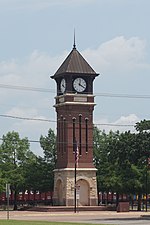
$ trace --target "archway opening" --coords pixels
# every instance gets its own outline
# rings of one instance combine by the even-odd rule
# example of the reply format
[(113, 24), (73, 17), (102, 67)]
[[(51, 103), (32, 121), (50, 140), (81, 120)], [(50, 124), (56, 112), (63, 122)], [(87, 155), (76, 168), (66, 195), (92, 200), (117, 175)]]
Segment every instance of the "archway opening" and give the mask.
[(90, 200), (89, 202), (90, 196), (90, 191), (89, 184), (86, 180), (82, 179), (81, 179), (77, 181), (77, 189), (78, 199), (77, 199), (79, 207), (80, 206), (89, 206), (90, 204)]
[(59, 179), (57, 182), (56, 188), (57, 186), (57, 193), (58, 205), (63, 205), (63, 188), (62, 181)]

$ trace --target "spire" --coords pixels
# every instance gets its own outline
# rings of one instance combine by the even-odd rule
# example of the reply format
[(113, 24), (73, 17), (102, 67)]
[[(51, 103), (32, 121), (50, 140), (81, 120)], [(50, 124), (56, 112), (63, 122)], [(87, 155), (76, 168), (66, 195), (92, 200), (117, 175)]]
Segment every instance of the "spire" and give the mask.
[(75, 28), (74, 30), (74, 40), (73, 49), (76, 49), (75, 38)]
[(79, 52), (80, 51), (76, 50), (75, 34), (75, 30), (74, 28), (74, 33), (73, 48), (69, 54), (61, 65), (53, 76), (50, 77), (53, 79), (54, 79), (59, 76), (63, 76), (71, 73), (80, 74), (80, 75), (83, 74), (88, 75), (99, 76), (96, 73), (88, 63)]

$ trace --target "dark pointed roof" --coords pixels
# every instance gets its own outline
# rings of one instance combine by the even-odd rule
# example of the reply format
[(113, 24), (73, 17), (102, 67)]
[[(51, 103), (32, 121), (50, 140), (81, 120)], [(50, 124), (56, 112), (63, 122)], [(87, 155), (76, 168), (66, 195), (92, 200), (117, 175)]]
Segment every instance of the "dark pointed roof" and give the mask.
[(96, 74), (96, 73), (83, 57), (78, 51), (76, 48), (75, 42), (72, 50), (70, 53), (59, 68), (56, 72), (52, 77), (53, 78), (62, 74), (71, 73), (75, 73), (75, 74), (79, 73), (80, 74), (93, 75), (97, 76), (99, 74)]

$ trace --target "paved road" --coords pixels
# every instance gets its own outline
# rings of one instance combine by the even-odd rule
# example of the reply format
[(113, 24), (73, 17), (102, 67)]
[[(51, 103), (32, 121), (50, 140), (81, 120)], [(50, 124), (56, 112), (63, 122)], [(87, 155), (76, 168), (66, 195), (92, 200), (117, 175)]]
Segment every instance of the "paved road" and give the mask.
[(101, 224), (99, 223), (103, 224), (124, 225), (150, 225), (150, 221), (149, 219), (135, 218), (127, 218), (129, 219), (123, 218), (121, 219), (115, 218), (111, 219), (104, 219), (106, 220), (101, 219), (95, 220), (95, 219), (89, 222), (92, 222), (90, 223)]
[[(127, 225), (150, 225), (150, 212), (146, 213), (142, 212), (131, 212), (127, 213), (107, 212), (79, 212), (75, 214), (76, 213), (70, 212), (55, 212), (57, 213), (51, 212), (44, 212), (18, 211), (11, 211), (10, 214), (10, 219), (21, 220), (30, 220), (41, 221), (70, 222), (75, 222), (79, 223), (80, 222), (84, 223), (103, 224)], [(6, 219), (7, 217), (7, 212), (1, 211), (0, 214), (0, 219)]]

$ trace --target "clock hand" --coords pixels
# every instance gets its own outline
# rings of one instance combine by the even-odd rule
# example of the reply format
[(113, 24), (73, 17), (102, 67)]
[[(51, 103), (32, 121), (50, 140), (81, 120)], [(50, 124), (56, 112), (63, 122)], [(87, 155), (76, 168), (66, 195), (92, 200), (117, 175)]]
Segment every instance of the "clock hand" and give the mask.
[(81, 78), (79, 78), (79, 86), (83, 87), (83, 85), (81, 83)]
[(78, 84), (80, 87), (80, 78)]
[(83, 86), (80, 82), (79, 85), (80, 86), (84, 88), (86, 86)]

